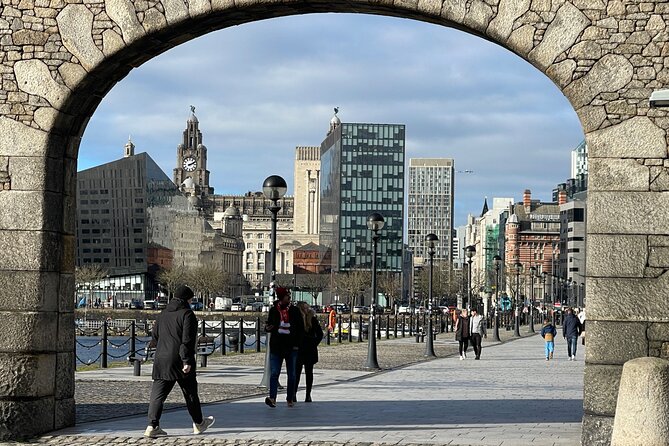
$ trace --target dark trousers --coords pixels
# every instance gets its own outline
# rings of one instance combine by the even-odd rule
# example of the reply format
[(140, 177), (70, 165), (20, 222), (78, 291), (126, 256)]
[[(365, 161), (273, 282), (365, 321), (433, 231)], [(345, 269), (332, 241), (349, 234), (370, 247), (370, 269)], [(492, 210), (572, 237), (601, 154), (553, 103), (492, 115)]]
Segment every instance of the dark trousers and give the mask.
[(148, 416), (150, 426), (158, 427), (163, 409), (164, 403), (166, 399), (176, 383), (178, 383), (182, 391), (187, 407), (187, 409), (194, 423), (200, 424), (203, 420), (200, 401), (198, 396), (197, 387), (197, 382), (195, 373), (191, 373), (185, 377), (176, 381), (155, 379), (152, 386)]
[(469, 343), (469, 338), (464, 338), (459, 340), (459, 351), (460, 355), (461, 355), (467, 351)]
[(471, 340), (472, 347), (474, 351), (475, 355), (476, 358), (480, 358), (481, 350), (481, 345), (482, 339), (481, 334), (477, 333), (473, 333), (470, 338)]
[(304, 367), (306, 383), (306, 391), (305, 398), (309, 398), (310, 396), (313, 385), (313, 376), (314, 364), (304, 364), (298, 360), (297, 364), (295, 389), (297, 390), (299, 386), (300, 379), (303, 367)]

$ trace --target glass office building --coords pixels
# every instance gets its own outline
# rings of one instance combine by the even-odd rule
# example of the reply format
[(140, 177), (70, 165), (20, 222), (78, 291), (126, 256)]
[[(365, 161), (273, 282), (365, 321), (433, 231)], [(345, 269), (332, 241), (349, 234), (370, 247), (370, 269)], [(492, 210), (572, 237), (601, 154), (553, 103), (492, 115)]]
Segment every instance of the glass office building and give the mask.
[(371, 232), (367, 226), (367, 218), (371, 213), (378, 212), (385, 218), (385, 226), (380, 232), (377, 265), (379, 271), (401, 271), (403, 246), (405, 138), (405, 125), (392, 124), (338, 123), (331, 124), (330, 132), (321, 145), (321, 205), (320, 228), (321, 244), (327, 247), (332, 256), (332, 270), (337, 271), (349, 271), (353, 269), (370, 269), (372, 254)]

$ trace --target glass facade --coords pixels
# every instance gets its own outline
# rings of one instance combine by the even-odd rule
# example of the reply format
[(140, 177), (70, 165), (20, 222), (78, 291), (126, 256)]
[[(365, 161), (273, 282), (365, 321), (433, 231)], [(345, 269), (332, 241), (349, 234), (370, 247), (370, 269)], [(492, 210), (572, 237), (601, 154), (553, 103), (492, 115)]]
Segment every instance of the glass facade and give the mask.
[(380, 213), (385, 219), (385, 225), (380, 234), (377, 265), (379, 271), (385, 270), (398, 271), (402, 270), (405, 137), (405, 125), (377, 124), (341, 123), (332, 131), (321, 145), (321, 244), (327, 247), (332, 254), (332, 266), (335, 271), (346, 271), (359, 268), (371, 269), (371, 232), (367, 227), (367, 217), (374, 212)]

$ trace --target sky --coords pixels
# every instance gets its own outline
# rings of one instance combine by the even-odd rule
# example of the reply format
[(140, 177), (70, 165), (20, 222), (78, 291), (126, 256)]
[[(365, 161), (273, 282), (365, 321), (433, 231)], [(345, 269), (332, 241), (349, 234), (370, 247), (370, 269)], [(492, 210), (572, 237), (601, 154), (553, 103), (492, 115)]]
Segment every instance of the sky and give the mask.
[(260, 190), (265, 177), (278, 173), (287, 180), (291, 195), (295, 146), (319, 146), (326, 134), (336, 106), (342, 122), (406, 124), (406, 159), (424, 157), (447, 157), (455, 160), (456, 171), (454, 215), (456, 226), (464, 224), (468, 213), (480, 214), (484, 197), (509, 197), (521, 200), (524, 189), (531, 189), (533, 198), (550, 201), (552, 189), (570, 176), (570, 152), (583, 140), (583, 132), (574, 110), (556, 86), (536, 68), (504, 48), (461, 31), (407, 19), (355, 14), (308, 14), (249, 23), (211, 33), (181, 45), (137, 67), (108, 93), (93, 115), (85, 131), (79, 153), (78, 170), (122, 158), (124, 146), (131, 135), (136, 153), (147, 152), (171, 179), (176, 162), (176, 149), (190, 113), (190, 105), (194, 105), (208, 153), (210, 184), (218, 194), (239, 194)]

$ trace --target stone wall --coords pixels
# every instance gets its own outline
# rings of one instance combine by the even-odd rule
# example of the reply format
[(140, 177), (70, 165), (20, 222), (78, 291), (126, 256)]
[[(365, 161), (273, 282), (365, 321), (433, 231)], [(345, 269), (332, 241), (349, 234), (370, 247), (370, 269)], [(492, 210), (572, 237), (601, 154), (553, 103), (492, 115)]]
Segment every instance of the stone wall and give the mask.
[(669, 81), (669, 36), (666, 25), (669, 15), (669, 2), (658, 0), (409, 0), (292, 2), (288, 0), (98, 0), (0, 0), (0, 210), (0, 348), (0, 373), (8, 379), (0, 383), (0, 440), (44, 432), (74, 423), (73, 271), (74, 267), (74, 180), (80, 136), (101, 98), (132, 69), (168, 49), (210, 31), (265, 18), (308, 12), (374, 12), (453, 26), (495, 42), (522, 57), (548, 76), (571, 102), (582, 123), (590, 151), (590, 173), (587, 278), (589, 320), (583, 445), (608, 443), (620, 367), (625, 360), (644, 355), (667, 355), (665, 323), (669, 323), (669, 307), (665, 305), (669, 262), (669, 218), (669, 170), (666, 133), (669, 123), (666, 111), (649, 109), (648, 96)]

